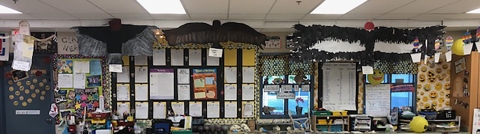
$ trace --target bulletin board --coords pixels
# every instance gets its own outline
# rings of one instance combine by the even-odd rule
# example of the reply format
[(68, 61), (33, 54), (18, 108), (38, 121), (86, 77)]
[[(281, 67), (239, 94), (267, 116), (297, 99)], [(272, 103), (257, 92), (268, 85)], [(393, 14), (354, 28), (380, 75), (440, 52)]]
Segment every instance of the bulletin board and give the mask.
[[(117, 85), (112, 90), (112, 109), (116, 110), (120, 113), (126, 112), (129, 113), (135, 112), (136, 119), (164, 119), (167, 115), (167, 110), (173, 110), (175, 114), (182, 115), (201, 116), (212, 122), (221, 123), (225, 121), (242, 123), (249, 119), (254, 119), (257, 115), (255, 97), (257, 97), (256, 77), (255, 73), (256, 57), (258, 53), (258, 49), (256, 45), (236, 44), (223, 44), (224, 48), (224, 55), (220, 58), (208, 57), (208, 51), (209, 45), (184, 45), (172, 47), (170, 46), (157, 46), (152, 57), (140, 56), (123, 56), (124, 65), (121, 73), (112, 73), (112, 85)], [(128, 75), (132, 73), (136, 75)]]
[(101, 104), (100, 98), (103, 94), (105, 100), (103, 101), (105, 110), (110, 110), (110, 85), (109, 81), (110, 77), (105, 58), (101, 57), (86, 57), (79, 55), (55, 55), (53, 59), (54, 67), (54, 76), (56, 88), (55, 89), (55, 100), (63, 114), (61, 115), (66, 115), (66, 113), (73, 113), (80, 117), (83, 116), (83, 111), (85, 107), (88, 113), (95, 111)]

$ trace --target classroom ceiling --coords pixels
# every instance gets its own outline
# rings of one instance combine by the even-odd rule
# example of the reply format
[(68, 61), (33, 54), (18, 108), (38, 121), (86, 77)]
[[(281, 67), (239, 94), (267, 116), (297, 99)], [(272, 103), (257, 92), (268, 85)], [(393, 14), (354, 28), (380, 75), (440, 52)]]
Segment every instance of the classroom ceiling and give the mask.
[[(309, 14), (325, 0), (297, 0), (302, 1), (299, 5), (295, 0), (181, 0), (187, 14), (182, 15), (164, 14), (150, 14), (135, 0), (19, 0), (16, 4), (11, 0), (0, 0), (0, 4), (22, 12), (24, 14), (0, 14), (0, 20), (18, 20), (22, 19), (33, 20), (53, 20), (57, 21), (74, 20), (106, 20), (112, 18), (119, 18), (133, 23), (137, 22), (142, 23), (146, 21), (162, 21), (152, 23), (164, 23), (163, 21), (178, 22), (183, 22), (203, 20), (209, 22), (214, 19), (223, 20), (240, 20), (249, 21), (253, 23), (273, 23), (270, 25), (282, 25), (282, 23), (293, 23), (306, 22), (313, 23), (328, 20), (338, 22), (352, 21), (359, 22), (370, 20), (401, 20), (410, 22), (417, 21), (441, 22), (447, 20), (471, 20), (480, 18), (480, 14), (466, 14), (465, 12), (480, 8), (480, 2), (477, 0), (369, 0), (347, 13), (340, 15), (327, 15)], [(269, 26), (257, 28), (262, 30), (269, 29)], [(162, 4), (157, 7), (162, 8)]]

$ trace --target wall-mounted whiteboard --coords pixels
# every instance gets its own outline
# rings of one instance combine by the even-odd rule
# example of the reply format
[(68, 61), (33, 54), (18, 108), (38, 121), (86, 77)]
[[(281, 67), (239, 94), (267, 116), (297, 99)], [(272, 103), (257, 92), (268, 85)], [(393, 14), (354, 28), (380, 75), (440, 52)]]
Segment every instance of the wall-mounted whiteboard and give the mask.
[(377, 117), (386, 116), (390, 114), (390, 99), (391, 95), (390, 88), (390, 84), (383, 84), (375, 85), (367, 84), (365, 88), (365, 104), (366, 108), (365, 108), (367, 116), (368, 115)]
[(332, 111), (339, 110), (357, 110), (356, 106), (357, 104), (356, 99), (357, 95), (356, 91), (357, 87), (357, 78), (356, 63), (326, 63), (322, 65), (323, 73), (323, 104), (322, 106), (328, 110)]

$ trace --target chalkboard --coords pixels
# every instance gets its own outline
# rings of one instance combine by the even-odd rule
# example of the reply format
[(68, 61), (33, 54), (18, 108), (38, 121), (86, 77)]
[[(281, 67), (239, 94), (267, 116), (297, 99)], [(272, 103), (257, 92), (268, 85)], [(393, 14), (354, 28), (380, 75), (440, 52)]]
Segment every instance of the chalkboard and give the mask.
[(370, 116), (378, 117), (382, 116), (386, 116), (390, 114), (390, 99), (391, 95), (390, 88), (390, 84), (383, 84), (375, 85), (367, 84), (365, 88), (365, 94), (366, 114)]

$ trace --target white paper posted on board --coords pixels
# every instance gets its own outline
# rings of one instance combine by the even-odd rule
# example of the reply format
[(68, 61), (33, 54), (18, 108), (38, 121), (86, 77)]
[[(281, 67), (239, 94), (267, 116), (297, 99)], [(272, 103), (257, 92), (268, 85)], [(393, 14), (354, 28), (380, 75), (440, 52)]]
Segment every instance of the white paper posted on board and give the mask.
[(365, 110), (367, 115), (372, 116), (386, 116), (390, 114), (390, 84), (385, 84), (375, 85), (367, 84), (365, 87)]

